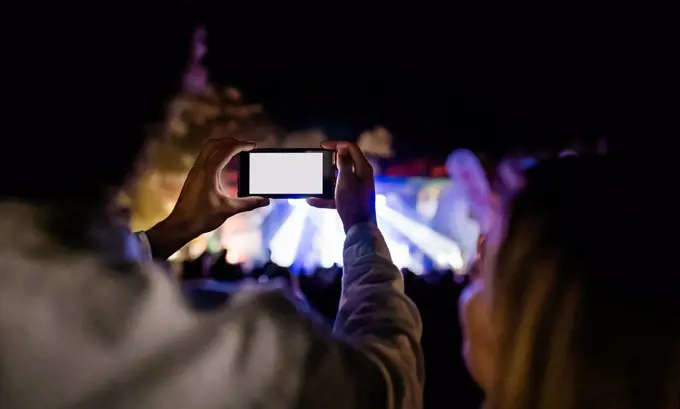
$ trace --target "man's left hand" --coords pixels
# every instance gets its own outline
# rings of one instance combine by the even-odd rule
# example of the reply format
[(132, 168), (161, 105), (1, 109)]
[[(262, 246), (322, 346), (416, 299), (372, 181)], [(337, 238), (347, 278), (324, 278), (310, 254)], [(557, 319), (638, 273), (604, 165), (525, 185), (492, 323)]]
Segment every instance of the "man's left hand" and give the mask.
[(160, 259), (167, 258), (197, 236), (217, 229), (230, 217), (239, 213), (269, 205), (269, 199), (258, 197), (235, 198), (227, 196), (221, 182), (221, 173), (231, 159), (240, 152), (255, 149), (255, 143), (224, 137), (212, 137), (205, 141), (195, 162), (186, 179), (175, 207), (168, 217), (147, 232), (154, 257)]

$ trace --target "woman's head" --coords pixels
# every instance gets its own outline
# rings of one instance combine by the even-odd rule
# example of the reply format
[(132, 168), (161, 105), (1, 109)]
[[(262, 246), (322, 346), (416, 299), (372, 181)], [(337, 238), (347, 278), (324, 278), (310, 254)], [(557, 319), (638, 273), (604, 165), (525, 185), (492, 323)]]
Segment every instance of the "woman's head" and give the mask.
[(566, 158), (537, 167), (528, 175), (526, 188), (515, 198), (509, 211), (505, 236), (491, 272), (485, 276), (485, 290), (490, 301), (490, 318), (495, 338), (494, 379), (489, 381), (488, 397), (493, 407), (507, 409), (560, 408), (678, 408), (680, 333), (676, 317), (680, 304), (669, 272), (652, 268), (650, 249), (654, 246), (653, 222), (647, 219), (644, 209), (648, 200), (640, 191), (633, 191), (623, 169), (603, 158)]

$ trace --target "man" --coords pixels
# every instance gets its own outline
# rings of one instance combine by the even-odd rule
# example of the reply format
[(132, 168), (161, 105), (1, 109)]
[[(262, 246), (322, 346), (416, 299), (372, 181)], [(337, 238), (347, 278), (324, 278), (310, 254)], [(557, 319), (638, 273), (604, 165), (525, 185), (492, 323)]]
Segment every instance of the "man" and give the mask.
[[(225, 309), (212, 314), (196, 314), (186, 306), (173, 282), (150, 263), (140, 263), (141, 250), (127, 230), (113, 222), (109, 204), (126, 181), (143, 145), (145, 127), (163, 114), (163, 104), (175, 89), (186, 57), (192, 26), (184, 23), (184, 12), (166, 5), (161, 16), (111, 12), (109, 26), (105, 20), (82, 30), (64, 26), (96, 45), (83, 55), (72, 52), (58, 30), (33, 49), (37, 56), (44, 49), (60, 50), (62, 58), (51, 61), (61, 80), (45, 84), (45, 92), (63, 91), (80, 102), (76, 111), (66, 104), (52, 104), (27, 136), (17, 138), (16, 161), (4, 160), (0, 214), (0, 405), (3, 409), (96, 408), (281, 408), (300, 407), (333, 408), (421, 408), (423, 365), (420, 346), (421, 324), (417, 309), (404, 294), (402, 279), (375, 224), (374, 191), (371, 167), (354, 144), (329, 143), (323, 146), (339, 151), (340, 172), (335, 203), (312, 201), (313, 206), (336, 207), (346, 230), (342, 300), (333, 333), (325, 333), (303, 315), (282, 291), (258, 287), (237, 292)], [(232, 156), (255, 145), (228, 138), (213, 138), (204, 145), (170, 217), (145, 233), (155, 258), (166, 258), (195, 236), (218, 227), (230, 216), (267, 204), (266, 198), (228, 198), (223, 194), (217, 175)], [(82, 78), (81, 62), (90, 76)], [(5, 176), (21, 174), (20, 180)]]

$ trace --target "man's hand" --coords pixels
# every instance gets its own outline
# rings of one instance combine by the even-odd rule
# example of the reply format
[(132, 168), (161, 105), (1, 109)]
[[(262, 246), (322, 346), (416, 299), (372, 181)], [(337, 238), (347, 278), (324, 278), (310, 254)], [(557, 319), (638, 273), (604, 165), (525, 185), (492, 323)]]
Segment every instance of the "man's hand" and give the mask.
[(366, 222), (376, 223), (375, 198), (375, 190), (373, 168), (357, 145), (353, 143), (332, 141), (321, 142), (322, 148), (336, 150), (337, 154), (338, 178), (336, 185), (335, 201), (312, 198), (307, 200), (310, 205), (321, 208), (332, 208), (337, 209), (346, 233), (355, 224)]
[(229, 161), (239, 152), (253, 150), (256, 144), (226, 137), (212, 137), (205, 141), (195, 162), (186, 179), (175, 207), (168, 217), (147, 232), (154, 258), (165, 259), (199, 235), (217, 229), (230, 217), (236, 214), (268, 205), (270, 200), (260, 197), (235, 198), (227, 196), (221, 184), (221, 173)]

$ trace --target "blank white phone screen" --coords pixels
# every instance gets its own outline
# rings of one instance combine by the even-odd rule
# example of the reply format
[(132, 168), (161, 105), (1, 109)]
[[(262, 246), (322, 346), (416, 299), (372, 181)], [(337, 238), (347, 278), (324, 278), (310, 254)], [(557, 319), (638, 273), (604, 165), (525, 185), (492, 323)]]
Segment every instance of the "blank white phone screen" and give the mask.
[(254, 195), (287, 194), (312, 195), (318, 195), (323, 194), (323, 152), (264, 152), (260, 153), (250, 153), (249, 178), (249, 194)]

